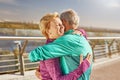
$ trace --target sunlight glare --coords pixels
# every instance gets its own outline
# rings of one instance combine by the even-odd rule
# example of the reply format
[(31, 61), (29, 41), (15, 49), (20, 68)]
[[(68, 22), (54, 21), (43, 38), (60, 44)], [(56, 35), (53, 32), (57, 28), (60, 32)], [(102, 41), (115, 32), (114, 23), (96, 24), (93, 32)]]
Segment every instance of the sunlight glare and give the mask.
[(118, 0), (102, 0), (98, 1), (99, 3), (107, 7), (112, 8), (116, 8), (120, 7), (120, 2), (119, 4)]

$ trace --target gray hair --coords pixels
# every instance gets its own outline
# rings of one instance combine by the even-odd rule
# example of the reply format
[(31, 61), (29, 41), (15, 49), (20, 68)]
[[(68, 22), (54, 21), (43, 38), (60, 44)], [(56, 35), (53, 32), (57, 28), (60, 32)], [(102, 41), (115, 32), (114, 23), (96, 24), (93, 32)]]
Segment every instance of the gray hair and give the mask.
[(70, 25), (77, 27), (78, 27), (79, 23), (79, 18), (77, 14), (74, 10), (70, 9), (68, 10), (67, 10), (61, 13), (60, 18), (62, 20), (66, 20), (69, 24)]

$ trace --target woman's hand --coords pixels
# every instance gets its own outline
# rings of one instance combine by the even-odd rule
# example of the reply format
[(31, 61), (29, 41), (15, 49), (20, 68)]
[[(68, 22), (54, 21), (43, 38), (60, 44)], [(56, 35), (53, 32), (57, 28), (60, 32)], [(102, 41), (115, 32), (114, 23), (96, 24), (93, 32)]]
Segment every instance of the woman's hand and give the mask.
[(36, 77), (41, 80), (42, 80), (42, 79), (39, 68), (37, 68), (35, 72)]

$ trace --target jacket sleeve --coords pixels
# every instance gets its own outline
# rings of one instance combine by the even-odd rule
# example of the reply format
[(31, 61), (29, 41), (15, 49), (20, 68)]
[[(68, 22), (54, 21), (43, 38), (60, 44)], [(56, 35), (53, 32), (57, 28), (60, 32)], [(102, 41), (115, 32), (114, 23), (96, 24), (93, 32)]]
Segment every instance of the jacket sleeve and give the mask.
[(85, 59), (77, 68), (68, 74), (64, 75), (63, 75), (61, 71), (59, 62), (54, 64), (54, 65), (49, 63), (49, 66), (46, 66), (51, 68), (49, 69), (48, 70), (48, 71), (52, 79), (53, 80), (78, 80), (79, 77), (86, 71), (87, 71), (87, 70), (90, 66), (90, 62), (89, 64), (88, 60)]
[[(71, 55), (75, 56), (79, 55), (85, 51), (84, 47), (85, 49), (84, 45), (79, 42), (79, 39), (70, 38), (70, 36), (68, 36), (68, 37), (60, 39), (57, 40), (53, 42), (43, 46), (42, 47), (40, 46), (31, 51), (29, 55), (29, 59), (34, 62), (36, 61), (45, 60), (47, 59), (59, 57), (67, 55)], [(72, 41), (75, 40), (77, 41)], [(69, 38), (71, 39), (68, 39)]]

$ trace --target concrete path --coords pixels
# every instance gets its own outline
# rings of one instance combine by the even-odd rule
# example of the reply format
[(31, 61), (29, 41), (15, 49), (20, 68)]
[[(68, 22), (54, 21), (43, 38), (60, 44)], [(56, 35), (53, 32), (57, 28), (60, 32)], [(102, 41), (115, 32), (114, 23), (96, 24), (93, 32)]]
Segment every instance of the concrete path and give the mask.
[(0, 80), (40, 80), (38, 79), (37, 78), (34, 73), (35, 73), (35, 70), (31, 70), (33, 71), (26, 71), (24, 76), (21, 76), (20, 73), (14, 73), (16, 74), (11, 73), (13, 74), (8, 74), (0, 75)]
[(91, 78), (91, 80), (120, 80), (120, 56), (113, 56), (113, 58), (111, 59), (106, 59), (108, 58), (100, 60), (95, 63), (94, 64), (92, 73)]

